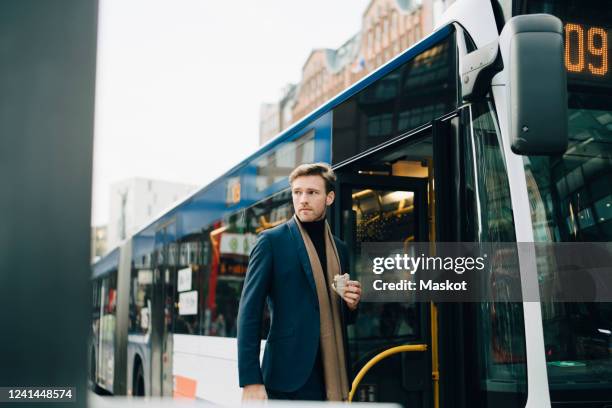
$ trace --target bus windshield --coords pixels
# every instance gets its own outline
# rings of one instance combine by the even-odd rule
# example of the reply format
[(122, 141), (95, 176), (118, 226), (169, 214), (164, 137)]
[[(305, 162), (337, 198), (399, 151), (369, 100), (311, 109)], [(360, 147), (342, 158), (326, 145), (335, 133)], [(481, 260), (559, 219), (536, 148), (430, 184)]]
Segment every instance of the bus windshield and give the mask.
[[(548, 13), (556, 16), (562, 21), (565, 46), (564, 64), (566, 68), (568, 85), (568, 148), (564, 156), (548, 157), (524, 157), (534, 237), (535, 242), (612, 242), (612, 96), (612, 73), (610, 69), (610, 44), (612, 33), (612, 8), (603, 0), (526, 0), (515, 4), (514, 14)], [(549, 383), (552, 400), (565, 397), (570, 398), (598, 399), (612, 388), (612, 303), (567, 303), (555, 301), (547, 294), (546, 277), (553, 273), (554, 263), (538, 258), (538, 271)]]
[[(564, 155), (553, 157), (533, 156), (524, 158), (534, 237), (535, 242), (612, 242), (612, 96), (585, 92), (573, 92), (570, 88), (568, 111), (568, 127), (569, 147)], [(541, 283), (540, 289), (548, 372), (551, 393), (556, 390), (603, 389), (612, 387), (612, 303), (562, 303), (546, 297)], [(550, 263), (538, 262), (538, 274), (540, 283), (552, 267)]]

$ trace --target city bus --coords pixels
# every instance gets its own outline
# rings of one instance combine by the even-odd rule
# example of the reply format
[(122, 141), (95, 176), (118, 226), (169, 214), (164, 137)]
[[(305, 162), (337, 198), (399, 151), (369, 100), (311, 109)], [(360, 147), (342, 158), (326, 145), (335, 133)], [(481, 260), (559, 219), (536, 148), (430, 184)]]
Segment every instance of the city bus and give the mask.
[[(293, 214), (288, 174), (299, 163), (330, 162), (337, 175), (336, 200), (327, 216), (334, 233), (348, 244), (352, 262), (351, 276), (359, 280), (366, 272), (358, 262), (362, 244), (373, 242), (612, 242), (612, 86), (609, 59), (612, 7), (598, 0), (459, 0), (446, 11), (431, 34), (308, 115), (221, 176), (141, 229), (93, 266), (92, 327), (90, 381), (97, 390), (119, 395), (194, 398), (232, 406), (241, 400), (237, 369), (236, 318), (250, 251), (260, 232), (286, 222)], [(355, 323), (348, 327), (348, 356), (352, 379), (377, 355), (396, 346), (415, 345), (417, 351), (394, 354), (375, 363), (352, 390), (352, 401), (398, 402), (408, 407), (603, 407), (612, 405), (612, 308), (609, 303), (559, 302), (548, 295), (546, 277), (551, 265), (519, 254), (521, 286), (540, 288), (525, 301), (439, 302), (361, 302)], [(261, 342), (268, 336), (269, 316), (265, 312)]]

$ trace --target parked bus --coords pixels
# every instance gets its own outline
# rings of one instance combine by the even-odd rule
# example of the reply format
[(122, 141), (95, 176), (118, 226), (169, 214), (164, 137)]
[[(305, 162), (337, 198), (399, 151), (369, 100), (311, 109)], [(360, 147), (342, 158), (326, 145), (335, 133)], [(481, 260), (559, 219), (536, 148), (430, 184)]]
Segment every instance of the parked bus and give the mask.
[[(364, 242), (612, 242), (612, 85), (609, 62), (612, 8), (598, 0), (459, 0), (450, 7), (429, 36), (320, 107), (224, 174), (146, 226), (93, 266), (93, 312), (91, 352), (91, 380), (95, 387), (117, 395), (158, 395), (201, 399), (226, 405), (240, 401), (237, 367), (236, 318), (249, 255), (259, 232), (287, 221), (293, 214), (288, 175), (299, 163), (330, 162), (338, 177), (335, 203), (328, 216), (333, 232), (349, 245), (355, 279), (366, 273), (355, 264)], [(379, 352), (398, 345), (425, 345), (421, 351), (393, 355), (372, 367), (354, 391), (353, 401), (394, 401), (410, 407), (602, 407), (612, 405), (612, 308), (609, 303), (555, 302), (544, 289), (548, 264), (524, 257), (520, 259), (521, 283), (540, 287), (539, 301), (459, 303), (361, 302), (356, 322), (348, 328), (348, 353), (353, 377)], [(269, 321), (266, 316), (261, 339), (265, 342)]]

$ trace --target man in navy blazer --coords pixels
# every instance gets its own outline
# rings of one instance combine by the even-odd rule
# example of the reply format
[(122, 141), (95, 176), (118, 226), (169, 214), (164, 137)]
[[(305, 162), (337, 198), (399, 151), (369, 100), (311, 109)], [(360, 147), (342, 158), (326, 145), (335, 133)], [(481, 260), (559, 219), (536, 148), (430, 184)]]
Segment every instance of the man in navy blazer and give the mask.
[[(285, 223), (261, 233), (251, 253), (240, 304), (238, 319), (238, 355), (239, 383), (243, 390), (243, 400), (262, 399), (281, 399), (326, 400), (325, 382), (321, 359), (319, 303), (311, 265), (298, 223), (307, 231), (316, 249), (321, 264), (325, 265), (325, 246), (321, 244), (324, 231), (326, 210), (334, 201), (334, 173), (326, 163), (317, 163), (300, 166), (293, 171), (290, 177), (294, 209), (298, 220), (293, 218)], [(343, 334), (346, 341), (346, 324), (351, 320), (360, 300), (361, 290), (359, 282), (349, 280), (341, 302)], [(271, 321), (261, 368), (259, 359), (261, 341), (260, 336), (263, 312), (267, 300)], [(334, 236), (341, 269), (344, 273), (349, 271), (349, 261), (346, 245)]]

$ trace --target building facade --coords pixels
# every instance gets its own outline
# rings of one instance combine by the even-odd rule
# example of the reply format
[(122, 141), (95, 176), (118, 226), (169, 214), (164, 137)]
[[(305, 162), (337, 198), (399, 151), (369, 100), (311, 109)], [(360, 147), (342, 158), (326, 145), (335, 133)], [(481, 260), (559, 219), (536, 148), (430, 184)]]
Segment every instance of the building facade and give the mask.
[[(338, 49), (316, 49), (311, 52), (302, 69), (302, 78), (299, 84), (294, 85), (290, 98), (283, 97), (285, 111), (291, 110), (290, 120), (280, 120), (280, 104), (273, 104), (276, 108), (276, 118), (274, 132), (267, 132), (263, 138), (260, 124), (260, 145), (308, 114), (319, 106), (416, 43), (431, 32), (437, 20), (454, 0), (372, 0), (363, 14), (361, 29)], [(271, 116), (267, 110), (265, 116), (262, 108), (261, 124)], [(264, 129), (273, 129), (269, 124)]]
[(259, 139), (259, 144), (262, 145), (279, 133), (281, 129), (280, 122), (279, 107), (279, 103), (264, 103), (260, 105)]
[(107, 240), (107, 250), (112, 250), (121, 242), (153, 219), (157, 215), (179, 200), (183, 199), (196, 190), (197, 186), (164, 181), (139, 178), (133, 178), (111, 185), (110, 202), (110, 209)]
[(260, 119), (259, 144), (263, 145), (274, 137), (279, 134), (281, 130), (285, 129), (293, 123), (293, 108), (298, 88), (296, 84), (287, 84), (281, 91), (281, 97), (277, 103), (265, 103), (260, 106)]

